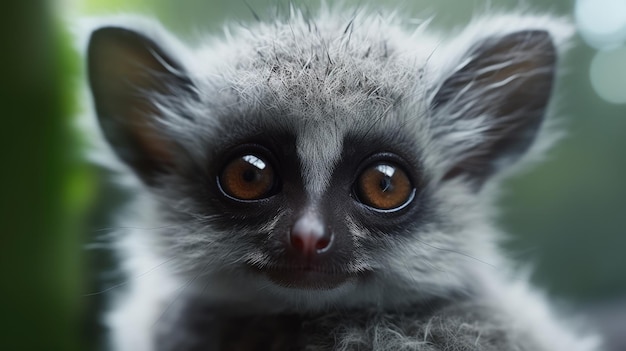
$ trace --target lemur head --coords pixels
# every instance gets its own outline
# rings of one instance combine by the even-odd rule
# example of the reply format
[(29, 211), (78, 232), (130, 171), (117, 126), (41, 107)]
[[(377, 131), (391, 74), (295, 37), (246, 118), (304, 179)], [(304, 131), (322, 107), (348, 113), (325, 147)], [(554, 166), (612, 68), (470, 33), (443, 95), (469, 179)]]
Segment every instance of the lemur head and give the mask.
[(478, 20), (449, 41), (427, 33), (423, 26), (411, 33), (393, 19), (364, 15), (348, 18), (327, 14), (312, 19), (296, 13), (289, 20), (239, 29), (226, 40), (191, 50), (155, 23), (140, 18), (116, 20), (93, 31), (88, 46), (88, 74), (95, 108), (103, 134), (117, 155), (142, 184), (141, 191), (150, 197), (150, 220), (163, 226), (146, 234), (153, 239), (155, 252), (174, 261), (178, 275), (209, 282), (209, 290), (222, 292), (220, 299), (280, 299), (284, 304), (316, 308), (329, 305), (398, 303), (471, 290), (472, 282), (488, 260), (496, 258), (483, 197), (500, 172), (518, 161), (531, 147), (540, 129), (553, 87), (558, 45), (569, 32), (568, 26), (549, 18), (510, 16)]

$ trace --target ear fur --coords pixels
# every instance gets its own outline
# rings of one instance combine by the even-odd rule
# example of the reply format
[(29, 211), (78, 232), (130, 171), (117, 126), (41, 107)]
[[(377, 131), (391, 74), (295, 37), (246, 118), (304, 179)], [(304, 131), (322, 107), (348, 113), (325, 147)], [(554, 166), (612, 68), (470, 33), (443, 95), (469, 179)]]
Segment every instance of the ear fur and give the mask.
[(159, 108), (157, 100), (175, 96), (193, 96), (194, 92), (193, 84), (188, 77), (182, 64), (172, 55), (145, 34), (119, 26), (106, 26), (94, 30), (90, 37), (87, 51), (88, 75), (95, 108), (101, 128), (106, 138), (120, 159), (133, 169), (138, 176), (147, 184), (152, 185), (160, 174), (170, 172), (175, 166), (175, 158), (180, 147), (166, 132), (159, 123)]
[[(458, 145), (451, 145), (447, 148), (456, 153), (449, 156), (450, 161), (443, 173), (443, 180), (464, 177), (478, 190), (492, 175), (514, 163), (528, 151), (540, 129), (548, 106), (553, 87), (560, 35), (540, 25), (530, 25), (511, 32), (496, 32), (491, 35), (483, 35), (473, 41), (462, 56), (458, 57), (453, 69), (445, 74), (431, 101), (431, 109), (437, 117), (438, 138), (445, 138), (445, 133), (465, 136), (454, 140)], [(471, 26), (467, 31), (476, 31)]]

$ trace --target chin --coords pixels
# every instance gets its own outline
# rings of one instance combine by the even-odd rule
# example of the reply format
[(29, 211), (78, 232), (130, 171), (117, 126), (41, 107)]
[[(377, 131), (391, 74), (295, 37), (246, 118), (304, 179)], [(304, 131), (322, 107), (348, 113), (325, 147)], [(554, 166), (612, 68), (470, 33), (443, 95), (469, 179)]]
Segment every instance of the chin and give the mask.
[(319, 272), (303, 270), (305, 271), (292, 271), (286, 272), (282, 271), (260, 272), (260, 278), (263, 289), (270, 295), (277, 299), (280, 307), (287, 309), (295, 309), (303, 311), (317, 311), (345, 307), (347, 304), (347, 298), (353, 296), (358, 289), (359, 285), (359, 277), (348, 275), (332, 275)]

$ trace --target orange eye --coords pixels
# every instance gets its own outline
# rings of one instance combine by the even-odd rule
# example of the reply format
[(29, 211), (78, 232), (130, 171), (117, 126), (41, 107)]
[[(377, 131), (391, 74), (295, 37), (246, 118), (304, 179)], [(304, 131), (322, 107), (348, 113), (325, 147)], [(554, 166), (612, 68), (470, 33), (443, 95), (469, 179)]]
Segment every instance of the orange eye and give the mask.
[(268, 197), (270, 196), (275, 184), (275, 175), (272, 166), (262, 158), (255, 155), (249, 154), (235, 158), (228, 163), (222, 172), (219, 181), (224, 192), (231, 197), (241, 200), (256, 200)]
[(390, 210), (398, 208), (405, 204), (411, 199), (414, 192), (412, 184), (406, 173), (402, 169), (395, 165), (383, 162), (375, 164), (364, 170), (357, 180), (356, 189), (358, 199), (363, 203), (378, 210)]

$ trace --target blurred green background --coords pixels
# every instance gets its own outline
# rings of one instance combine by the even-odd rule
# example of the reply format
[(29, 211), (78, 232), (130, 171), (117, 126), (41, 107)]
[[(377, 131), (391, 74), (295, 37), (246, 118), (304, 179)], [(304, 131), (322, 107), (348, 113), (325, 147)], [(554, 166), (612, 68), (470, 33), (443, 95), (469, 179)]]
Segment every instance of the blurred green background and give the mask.
[[(102, 309), (103, 295), (86, 295), (104, 289), (116, 280), (105, 275), (111, 260), (110, 253), (97, 249), (98, 237), (110, 223), (112, 209), (124, 201), (124, 195), (107, 181), (105, 173), (82, 160), (84, 138), (71, 127), (77, 116), (84, 114), (78, 93), (84, 80), (79, 56), (74, 50), (66, 22), (79, 17), (132, 11), (156, 16), (183, 38), (192, 41), (201, 33), (210, 32), (220, 35), (223, 23), (253, 20), (252, 8), (263, 18), (271, 18), (270, 8), (287, 5), (285, 1), (203, 0), (172, 1), (168, 0), (89, 0), (43, 1), (9, 2), (4, 8), (2, 27), (2, 79), (0, 99), (3, 117), (2, 216), (0, 244), (0, 350), (95, 350), (103, 335), (96, 319)], [(623, 54), (626, 37), (626, 17), (622, 29), (625, 35), (615, 36), (608, 24), (621, 20), (617, 10), (610, 11), (609, 5), (625, 1), (596, 0), (593, 10), (584, 6), (589, 2), (526, 0), (523, 6), (575, 18), (583, 35), (576, 38), (574, 47), (564, 60), (565, 74), (559, 82), (558, 112), (568, 136), (551, 151), (545, 162), (511, 179), (502, 199), (501, 225), (512, 235), (507, 247), (509, 255), (522, 262), (534, 262), (533, 279), (549, 293), (581, 306), (603, 305), (626, 300), (626, 155), (626, 58)], [(519, 9), (520, 1), (407, 1), (349, 1), (345, 3), (395, 9), (414, 18), (434, 17), (433, 27), (450, 29), (467, 23), (473, 14), (489, 9)], [(605, 2), (611, 18), (602, 17), (604, 26), (594, 32), (593, 21), (585, 16), (602, 8)], [(308, 8), (316, 8), (317, 1), (307, 2)]]

